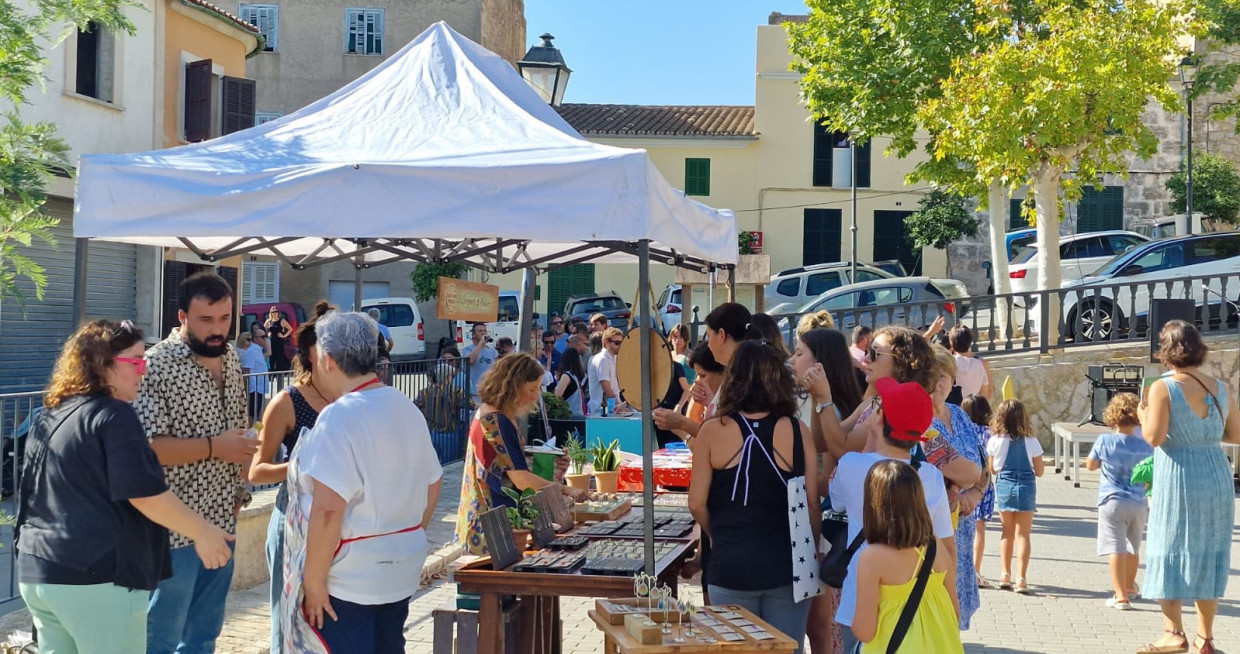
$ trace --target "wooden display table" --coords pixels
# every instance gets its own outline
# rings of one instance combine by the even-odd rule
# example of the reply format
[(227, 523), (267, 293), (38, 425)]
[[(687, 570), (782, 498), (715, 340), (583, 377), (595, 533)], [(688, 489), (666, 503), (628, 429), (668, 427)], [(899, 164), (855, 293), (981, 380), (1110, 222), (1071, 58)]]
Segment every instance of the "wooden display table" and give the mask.
[[(704, 609), (694, 617), (693, 625), (696, 632), (714, 638), (716, 642), (704, 642), (698, 638), (689, 638), (682, 635), (683, 626), (672, 624), (672, 635), (663, 635), (661, 644), (641, 644), (628, 632), (623, 624), (613, 624), (596, 610), (589, 611), (589, 616), (604, 634), (604, 654), (649, 654), (708, 653), (739, 654), (779, 652), (794, 652), (798, 645), (795, 641), (764, 622), (742, 607), (730, 605), (726, 607), (709, 607), (729, 610), (771, 637), (765, 640), (754, 639), (752, 634), (723, 618), (717, 613)], [(714, 626), (708, 626), (703, 620), (712, 621), (743, 637), (743, 640), (727, 641), (722, 639)], [(680, 644), (673, 641), (680, 635), (686, 641)]]
[[(452, 576), (460, 592), (480, 594), (479, 621), (479, 652), (504, 652), (501, 595), (516, 595), (529, 610), (522, 611), (518, 652), (522, 654), (559, 654), (561, 650), (561, 633), (559, 597), (630, 597), (633, 593), (633, 578), (628, 576), (594, 575), (582, 574), (580, 570), (569, 574), (526, 572), (513, 572), (511, 566), (503, 570), (492, 570), (490, 557), (483, 557), (455, 571)], [(696, 527), (683, 539), (668, 542), (673, 546), (656, 562), (655, 572), (661, 582), (675, 591), (681, 566), (698, 545), (700, 531)], [(575, 534), (584, 526), (580, 525), (569, 534)]]

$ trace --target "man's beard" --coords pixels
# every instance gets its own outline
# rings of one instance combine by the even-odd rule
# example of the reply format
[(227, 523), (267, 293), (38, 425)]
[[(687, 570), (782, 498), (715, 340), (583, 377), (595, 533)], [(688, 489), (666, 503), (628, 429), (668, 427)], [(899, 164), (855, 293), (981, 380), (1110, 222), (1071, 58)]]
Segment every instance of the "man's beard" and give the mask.
[[(217, 358), (223, 356), (227, 353), (228, 345), (227, 339), (221, 336), (211, 337), (206, 340), (199, 339), (186, 329), (186, 339), (188, 346), (193, 353), (199, 356), (211, 358)], [(218, 342), (218, 344), (212, 344)]]

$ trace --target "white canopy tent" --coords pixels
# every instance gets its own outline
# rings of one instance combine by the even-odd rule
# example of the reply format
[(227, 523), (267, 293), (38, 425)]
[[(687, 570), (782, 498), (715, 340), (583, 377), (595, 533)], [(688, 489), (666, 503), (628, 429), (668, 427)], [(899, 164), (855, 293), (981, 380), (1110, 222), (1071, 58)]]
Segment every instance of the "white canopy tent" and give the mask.
[[(586, 142), (524, 82), (510, 64), (438, 22), (380, 66), (332, 95), (276, 121), (202, 143), (135, 154), (82, 156), (74, 218), (75, 237), (189, 249), (208, 261), (244, 254), (269, 254), (298, 269), (340, 260), (353, 260), (358, 269), (395, 261), (459, 262), (494, 273), (542, 270), (584, 261), (606, 262), (639, 261), (639, 313), (649, 312), (649, 261), (703, 270), (734, 266), (738, 258), (736, 221), (732, 213), (698, 204), (666, 182), (643, 151)], [(643, 417), (646, 506), (652, 506), (651, 453), (655, 446), (649, 410)], [(646, 513), (646, 567), (653, 574), (653, 511)], [(642, 406), (652, 407), (649, 370), (643, 371)], [(649, 334), (642, 334), (642, 362), (649, 362)], [(651, 324), (653, 317), (641, 314), (639, 324)]]

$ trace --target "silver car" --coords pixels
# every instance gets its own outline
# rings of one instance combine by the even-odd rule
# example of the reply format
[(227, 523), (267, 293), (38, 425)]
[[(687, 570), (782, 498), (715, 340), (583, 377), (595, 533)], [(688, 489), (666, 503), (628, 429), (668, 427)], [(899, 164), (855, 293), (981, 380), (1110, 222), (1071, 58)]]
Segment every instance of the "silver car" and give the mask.
[(888, 325), (905, 325), (920, 330), (927, 328), (940, 316), (944, 317), (949, 328), (956, 320), (959, 303), (953, 298), (947, 298), (931, 278), (925, 276), (884, 279), (845, 286), (828, 292), (803, 305), (796, 313), (801, 314), (825, 310), (831, 313), (838, 329), (845, 332), (860, 324), (876, 328)]

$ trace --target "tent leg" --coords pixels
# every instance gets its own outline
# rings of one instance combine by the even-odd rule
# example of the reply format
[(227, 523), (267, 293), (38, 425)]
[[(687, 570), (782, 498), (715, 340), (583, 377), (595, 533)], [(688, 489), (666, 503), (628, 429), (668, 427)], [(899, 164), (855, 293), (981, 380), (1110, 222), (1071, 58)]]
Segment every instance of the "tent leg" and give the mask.
[(362, 257), (358, 256), (355, 265), (354, 296), (353, 311), (361, 311), (363, 296), (363, 280)]
[(536, 290), (537, 271), (527, 268), (523, 271), (522, 298), (518, 337), (516, 345), (518, 351), (534, 353), (537, 357), (537, 347), (530, 341), (528, 336), (533, 325), (534, 297)]
[(649, 326), (653, 317), (649, 315), (651, 303), (649, 273), (649, 240), (639, 242), (639, 291), (638, 322), (640, 326), (641, 382), (643, 481), (643, 508), (645, 574), (655, 576), (654, 514), (653, 452), (656, 446), (653, 424), (653, 407), (650, 364), (652, 347)]
[(73, 299), (73, 325), (74, 329), (81, 325), (86, 316), (86, 300), (88, 269), (89, 245), (89, 239), (83, 238), (76, 238), (76, 248)]
[(728, 280), (727, 284), (728, 288), (728, 302), (736, 302), (736, 291), (735, 270), (735, 266), (728, 267)]

